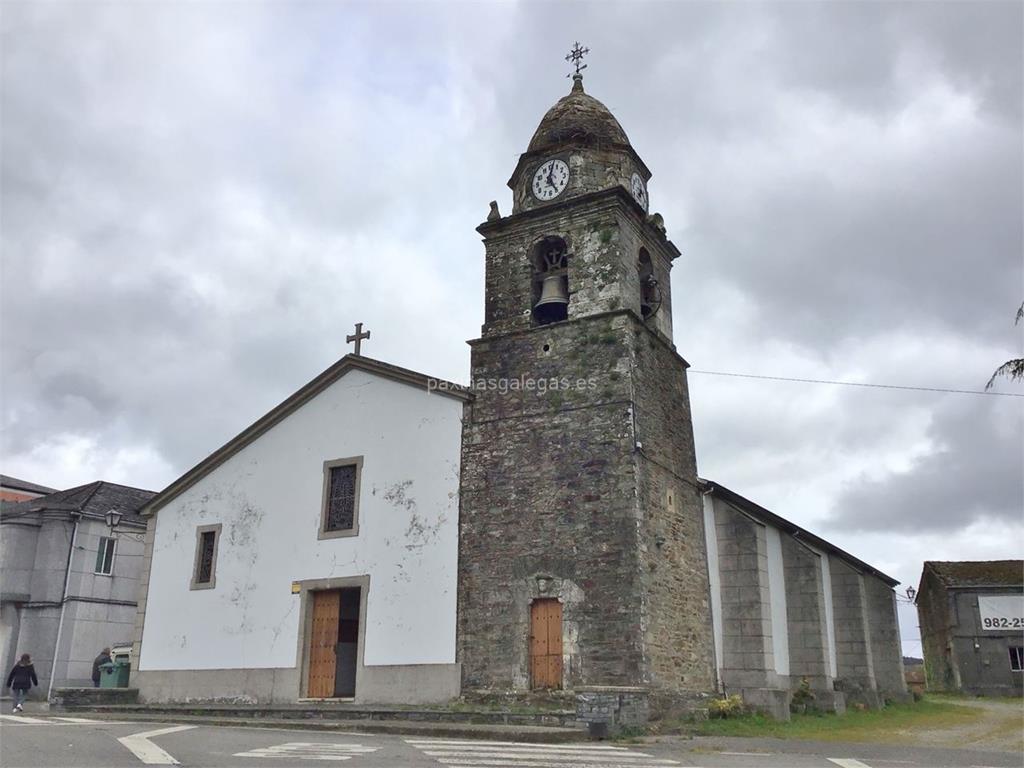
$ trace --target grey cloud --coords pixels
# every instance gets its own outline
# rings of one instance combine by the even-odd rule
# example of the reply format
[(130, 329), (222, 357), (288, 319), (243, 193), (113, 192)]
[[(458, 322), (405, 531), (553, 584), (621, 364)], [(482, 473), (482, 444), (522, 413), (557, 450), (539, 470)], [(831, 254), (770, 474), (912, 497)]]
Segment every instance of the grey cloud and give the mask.
[[(1022, 281), (1021, 4), (877, 3), (244, 4), (13, 3), (4, 6), (2, 60), (2, 258), (0, 373), (5, 473), (32, 463), (58, 439), (108, 455), (134, 451), (146, 464), (117, 464), (167, 483), (343, 354), (352, 323), (360, 319), (374, 332), (368, 354), (459, 381), (468, 375), (468, 348), (482, 318), (482, 249), (475, 231), (493, 198), (509, 213), (506, 180), (542, 115), (569, 88), (563, 57), (572, 33), (592, 49), (585, 87), (614, 111), (653, 173), (652, 200), (682, 252), (673, 279), (676, 344), (695, 368), (975, 388), (1020, 345), (1012, 320)], [(709, 379), (691, 378), (701, 472), (842, 543), (865, 559), (923, 556), (924, 549), (876, 544), (899, 510), (893, 542), (908, 542), (921, 531), (962, 531), (987, 519), (1018, 528), (1021, 422), (986, 400)], [(52, 476), (27, 478), (56, 486), (89, 481), (71, 458), (44, 464)], [(998, 544), (976, 538), (962, 550), (990, 556)]]
[(1021, 481), (1024, 454), (1021, 433), (1024, 416), (1017, 402), (995, 402), (995, 398), (980, 398), (952, 401), (937, 410), (927, 435), (936, 447), (935, 451), (919, 459), (905, 472), (891, 472), (879, 477), (860, 477), (848, 483), (837, 500), (832, 522), (836, 528), (852, 530), (899, 531), (910, 533), (932, 530), (945, 531), (961, 530), (976, 521), (1001, 521), (1019, 524), (1024, 516), (1024, 486)]

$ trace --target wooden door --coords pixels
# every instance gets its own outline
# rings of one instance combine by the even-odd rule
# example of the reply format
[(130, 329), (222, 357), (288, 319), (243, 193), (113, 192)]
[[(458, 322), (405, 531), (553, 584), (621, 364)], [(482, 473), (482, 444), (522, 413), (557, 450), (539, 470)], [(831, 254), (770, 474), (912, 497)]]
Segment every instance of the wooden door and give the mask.
[(562, 685), (562, 605), (557, 599), (538, 599), (531, 604), (531, 629), (530, 644), (531, 688), (536, 689), (560, 689)]
[(338, 641), (340, 610), (340, 591), (313, 591), (312, 596), (313, 600), (310, 644), (309, 649), (309, 671), (307, 691), (307, 698), (329, 698), (334, 696), (336, 673), (336, 645)]

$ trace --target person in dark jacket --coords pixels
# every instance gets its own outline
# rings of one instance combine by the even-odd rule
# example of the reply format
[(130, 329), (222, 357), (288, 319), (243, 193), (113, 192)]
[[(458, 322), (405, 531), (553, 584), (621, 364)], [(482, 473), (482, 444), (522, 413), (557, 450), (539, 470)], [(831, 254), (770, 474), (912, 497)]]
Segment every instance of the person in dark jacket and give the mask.
[(109, 647), (103, 649), (99, 655), (94, 659), (92, 667), (92, 680), (95, 687), (99, 687), (101, 676), (101, 665), (109, 663), (112, 661), (111, 655), (111, 650)]
[(12, 669), (8, 677), (5, 687), (11, 688), (14, 696), (14, 702), (13, 713), (22, 711), (25, 698), (28, 691), (33, 685), (38, 686), (38, 680), (29, 654), (25, 653), (21, 657), (19, 661)]

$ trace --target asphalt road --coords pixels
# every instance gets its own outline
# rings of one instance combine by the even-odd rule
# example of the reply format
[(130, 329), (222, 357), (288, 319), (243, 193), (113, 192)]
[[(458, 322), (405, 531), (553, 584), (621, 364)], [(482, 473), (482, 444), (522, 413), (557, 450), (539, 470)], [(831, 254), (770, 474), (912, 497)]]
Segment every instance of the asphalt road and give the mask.
[(177, 725), (173, 723), (99, 721), (87, 718), (36, 715), (0, 715), (0, 764), (5, 768), (110, 768), (176, 764), (208, 768), (302, 768), (311, 764), (343, 764), (348, 768), (438, 767), (473, 768), (833, 768), (1021, 768), (1021, 756), (1009, 753), (858, 745), (819, 744), (762, 740), (664, 738), (639, 744), (582, 743), (553, 745), (506, 742), (431, 739), (386, 735), (243, 727)]

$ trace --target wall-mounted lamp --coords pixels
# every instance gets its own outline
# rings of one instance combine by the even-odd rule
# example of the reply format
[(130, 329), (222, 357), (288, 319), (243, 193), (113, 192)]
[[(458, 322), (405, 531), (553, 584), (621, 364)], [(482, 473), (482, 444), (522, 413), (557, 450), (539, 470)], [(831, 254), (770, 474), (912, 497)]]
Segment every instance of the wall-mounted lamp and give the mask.
[(123, 516), (121, 512), (112, 509), (105, 513), (105, 520), (108, 527), (112, 532), (119, 524)]

